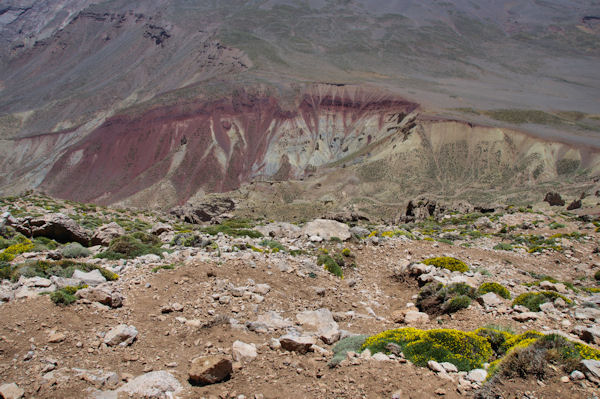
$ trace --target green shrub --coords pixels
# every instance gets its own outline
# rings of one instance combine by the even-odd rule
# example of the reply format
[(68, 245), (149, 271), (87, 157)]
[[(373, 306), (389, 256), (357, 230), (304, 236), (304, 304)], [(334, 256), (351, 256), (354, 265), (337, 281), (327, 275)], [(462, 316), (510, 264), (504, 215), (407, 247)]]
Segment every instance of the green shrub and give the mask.
[(445, 286), (440, 283), (429, 283), (422, 288), (418, 295), (416, 303), (417, 307), (423, 312), (433, 315), (444, 313), (453, 313), (461, 309), (468, 307), (472, 299), (477, 298), (477, 293), (476, 289), (464, 283), (455, 283)]
[(278, 251), (285, 251), (288, 249), (280, 243), (278, 241), (265, 239), (260, 242), (259, 245), (271, 248), (272, 250), (275, 249)]
[(167, 264), (169, 265), (163, 265), (157, 266), (152, 269), (152, 272), (155, 273), (162, 269), (169, 270), (171, 270), (175, 268), (176, 267), (172, 264)]
[(33, 242), (35, 247), (34, 246), (34, 251), (39, 252), (41, 252), (47, 250), (54, 250), (58, 248), (59, 244), (54, 240), (50, 239), (46, 237), (40, 237), (42, 236), (34, 238)]
[(594, 277), (596, 281), (600, 281), (600, 270), (599, 270), (595, 272)]
[(0, 255), (0, 261), (4, 261), (9, 262), (13, 260), (17, 255), (34, 250), (34, 244), (30, 240), (26, 239), (17, 239), (18, 243), (11, 245), (4, 250)]
[(121, 259), (129, 259), (148, 254), (154, 254), (162, 257), (163, 249), (143, 242), (139, 239), (129, 235), (125, 235), (116, 238), (111, 241), (107, 250), (95, 256), (99, 258), (114, 260)]
[(131, 236), (136, 239), (137, 239), (143, 243), (149, 245), (153, 246), (157, 246), (161, 245), (161, 243), (160, 239), (156, 236), (145, 232), (139, 231), (132, 233)]
[(564, 226), (566, 225), (557, 222), (553, 222), (549, 224), (550, 229), (558, 229), (566, 227)]
[(343, 279), (343, 271), (341, 267), (331, 256), (324, 254), (320, 254), (317, 259), (317, 266), (324, 266), (324, 269), (337, 276)]
[(486, 339), (490, 344), (492, 349), (495, 353), (499, 353), (502, 346), (508, 339), (512, 338), (512, 334), (506, 331), (492, 327), (483, 327), (475, 330), (475, 334), (476, 334)]
[(50, 298), (55, 304), (64, 306), (69, 305), (75, 302), (77, 299), (74, 295), (64, 291), (63, 289), (60, 289), (50, 294)]
[(507, 288), (500, 284), (495, 282), (486, 282), (481, 285), (478, 290), (479, 295), (485, 294), (489, 292), (493, 292), (501, 297), (506, 299), (510, 299), (511, 295)]
[(483, 363), (489, 360), (493, 353), (490, 345), (486, 339), (474, 333), (448, 329), (437, 329), (425, 331), (412, 328), (404, 328), (406, 329), (389, 330), (366, 339), (361, 349), (369, 348), (372, 353), (381, 352), (390, 352), (385, 348), (390, 342), (399, 346), (407, 359), (419, 366), (426, 366), (429, 360), (434, 360), (440, 362), (449, 362), (453, 364), (461, 371), (466, 371), (476, 368), (482, 367)]
[(354, 336), (347, 337), (341, 340), (334, 346), (332, 350), (334, 354), (333, 358), (328, 362), (329, 367), (335, 367), (342, 361), (346, 358), (347, 352), (360, 352), (363, 345), (367, 337), (366, 335), (356, 335)]
[(241, 237), (246, 236), (252, 238), (260, 238), (264, 236), (256, 230), (252, 230), (253, 224), (249, 219), (228, 219), (217, 225), (206, 226), (201, 228), (201, 231), (210, 235), (216, 235), (220, 233), (234, 237)]
[(427, 265), (432, 265), (436, 267), (443, 268), (453, 271), (465, 272), (469, 270), (469, 267), (463, 262), (455, 258), (451, 257), (436, 257), (430, 258), (421, 262)]
[(507, 243), (499, 243), (493, 247), (493, 249), (498, 250), (511, 251), (513, 250), (513, 246), (511, 244)]
[(60, 250), (60, 252), (64, 258), (77, 258), (86, 257), (91, 254), (90, 250), (84, 247), (78, 243), (75, 242), (64, 245)]
[(118, 275), (104, 268), (91, 264), (64, 259), (59, 261), (35, 260), (31, 260), (21, 263), (10, 268), (3, 268), (3, 278), (9, 278), (13, 281), (17, 281), (20, 276), (29, 277), (42, 277), (47, 278), (54, 276), (70, 278), (73, 274), (75, 270), (80, 270), (84, 272), (88, 272), (96, 269), (109, 281), (113, 281), (119, 279)]
[(536, 312), (540, 312), (540, 305), (547, 302), (552, 302), (558, 298), (562, 299), (569, 304), (573, 302), (564, 296), (552, 291), (543, 291), (541, 292), (532, 292), (524, 293), (520, 295), (513, 301), (512, 306), (519, 305), (525, 306), (531, 311)]
[(345, 248), (344, 248), (341, 253), (343, 256), (348, 257), (353, 257), (353, 255), (350, 250), (351, 249)]
[(454, 297), (448, 301), (444, 305), (444, 313), (454, 313), (462, 309), (466, 309), (471, 303), (471, 298), (465, 295), (461, 295)]
[(68, 305), (76, 301), (75, 293), (80, 289), (87, 288), (87, 285), (81, 285), (76, 287), (74, 286), (67, 286), (60, 289), (50, 294), (50, 298), (55, 304), (60, 305)]

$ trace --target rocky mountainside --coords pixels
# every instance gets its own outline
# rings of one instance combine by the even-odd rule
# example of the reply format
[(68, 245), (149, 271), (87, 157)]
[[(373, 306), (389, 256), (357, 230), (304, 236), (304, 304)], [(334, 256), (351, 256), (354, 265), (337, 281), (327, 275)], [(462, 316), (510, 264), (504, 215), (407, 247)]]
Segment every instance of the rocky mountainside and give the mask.
[(580, 208), (568, 212), (559, 193), (552, 193), (547, 201), (526, 209), (498, 205), (486, 209), (421, 200), (410, 203), (398, 224), (376, 224), (363, 220), (344, 223), (325, 218), (300, 224), (233, 218), (217, 213), (211, 217), (213, 224), (189, 224), (182, 215), (109, 208), (33, 195), (1, 199), (0, 300), (0, 393), (5, 398), (43, 398), (66, 397), (117, 398), (123, 395), (148, 398), (362, 398), (381, 397), (404, 398), (440, 397), (457, 398), (593, 398), (600, 386), (600, 313), (599, 222), (594, 199), (578, 200)]
[[(0, 39), (5, 43), (0, 54), (0, 189), (8, 195), (34, 188), (68, 199), (151, 207), (169, 207), (212, 192), (230, 191), (258, 181), (288, 181), (307, 195), (323, 180), (345, 176), (360, 187), (354, 191), (371, 196), (378, 192), (383, 202), (424, 192), (453, 196), (452, 189), (468, 184), (485, 193), (504, 179), (515, 183), (510, 189), (528, 191), (534, 186), (564, 184), (567, 190), (595, 177), (599, 122), (597, 92), (598, 30), (594, 22), (600, 11), (592, 1), (508, 2), (417, 2), (327, 1), (195, 2), (183, 1), (14, 1), (5, 1), (0, 8)], [(339, 191), (335, 183), (325, 195)], [(404, 119), (417, 110), (419, 118)], [(400, 182), (398, 176), (415, 178)]]

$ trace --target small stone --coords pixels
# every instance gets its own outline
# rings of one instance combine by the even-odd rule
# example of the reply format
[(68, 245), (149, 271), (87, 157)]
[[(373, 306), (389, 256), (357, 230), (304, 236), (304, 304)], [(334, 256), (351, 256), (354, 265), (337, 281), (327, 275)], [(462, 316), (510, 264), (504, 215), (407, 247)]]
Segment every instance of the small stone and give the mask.
[(446, 393), (445, 389), (439, 388), (435, 390), (435, 394), (441, 396), (445, 395)]
[(233, 371), (233, 368), (231, 360), (220, 356), (208, 356), (204, 357), (200, 357), (193, 360), (188, 375), (189, 382), (193, 385), (198, 385), (202, 386), (217, 383), (228, 379)]
[(138, 332), (134, 326), (130, 326), (123, 324), (121, 324), (114, 327), (108, 332), (106, 334), (104, 338), (104, 343), (109, 346), (117, 346), (115, 345), (126, 346), (131, 345), (136, 338), (138, 334)]
[(429, 360), (427, 364), (429, 369), (433, 371), (438, 373), (445, 372), (445, 370), (441, 364), (433, 360)]
[(371, 356), (371, 359), (377, 361), (389, 361), (390, 359), (388, 356), (383, 353), (379, 352)]
[(520, 313), (513, 315), (513, 319), (520, 322), (524, 322), (532, 320), (536, 320), (539, 318), (539, 314), (535, 312), (523, 312), (525, 313)]
[(566, 383), (570, 382), (570, 380), (569, 376), (562, 376), (560, 379), (560, 380), (562, 383)]
[(312, 345), (316, 344), (316, 339), (313, 337), (309, 337), (305, 336), (301, 337), (287, 335), (280, 337), (279, 341), (282, 348), (289, 351), (292, 351), (304, 354), (312, 350)]
[(247, 362), (253, 360), (257, 357), (257, 350), (255, 344), (247, 344), (241, 341), (237, 340), (232, 344), (232, 356), (235, 362)]
[(483, 369), (473, 369), (467, 374), (466, 379), (475, 382), (480, 383), (484, 382), (487, 377), (487, 371)]
[(585, 375), (580, 371), (578, 370), (574, 370), (570, 375), (570, 379), (574, 381), (581, 380), (585, 379)]
[(59, 343), (65, 340), (66, 339), (66, 335), (63, 333), (58, 332), (54, 332), (50, 334), (48, 338), (48, 343)]
[(457, 373), (458, 371), (457, 367), (453, 364), (449, 362), (442, 362), (440, 364), (446, 372), (451, 373)]

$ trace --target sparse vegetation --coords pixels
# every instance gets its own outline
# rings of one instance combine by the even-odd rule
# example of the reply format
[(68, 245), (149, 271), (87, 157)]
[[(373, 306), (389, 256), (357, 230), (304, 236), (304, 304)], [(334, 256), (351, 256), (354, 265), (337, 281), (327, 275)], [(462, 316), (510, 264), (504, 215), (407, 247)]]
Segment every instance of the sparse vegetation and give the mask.
[(342, 361), (346, 358), (347, 353), (351, 351), (356, 353), (360, 352), (363, 345), (368, 336), (364, 335), (356, 335), (354, 336), (347, 337), (341, 340), (334, 346), (332, 350), (334, 354), (333, 358), (328, 362), (329, 367), (335, 367)]
[(20, 276), (29, 277), (41, 277), (48, 278), (52, 276), (65, 277), (71, 277), (75, 270), (80, 270), (84, 272), (88, 272), (97, 269), (109, 282), (118, 279), (118, 275), (106, 269), (93, 264), (78, 262), (70, 260), (51, 261), (45, 260), (30, 260), (13, 266), (7, 263), (4, 264), (4, 268), (0, 263), (0, 274), (3, 279), (9, 279), (16, 282)]
[(510, 299), (511, 297), (510, 293), (507, 288), (500, 284), (495, 282), (488, 282), (481, 284), (477, 292), (481, 295), (485, 294), (489, 292), (493, 292), (501, 297), (506, 299)]
[(462, 261), (452, 257), (436, 257), (430, 258), (421, 262), (427, 265), (433, 265), (433, 266), (447, 269), (453, 271), (465, 272), (469, 270), (469, 267)]
[(513, 301), (512, 306), (521, 305), (526, 307), (531, 311), (536, 312), (540, 312), (540, 305), (548, 302), (552, 302), (558, 298), (560, 298), (568, 304), (572, 303), (572, 301), (564, 296), (555, 292), (551, 291), (545, 291), (541, 292), (534, 292), (524, 293), (520, 295)]
[(87, 285), (81, 285), (76, 287), (72, 286), (67, 286), (62, 288), (55, 291), (50, 294), (50, 298), (55, 304), (64, 306), (69, 305), (73, 303), (77, 300), (75, 293), (80, 289), (87, 288)]
[(251, 221), (247, 219), (227, 219), (219, 224), (200, 228), (201, 231), (207, 234), (215, 236), (219, 233), (222, 233), (232, 237), (242, 237), (246, 236), (252, 238), (260, 238), (264, 236), (261, 233), (252, 229), (253, 225)]
[(80, 258), (89, 256), (92, 252), (78, 243), (69, 243), (64, 246), (60, 249), (60, 252), (64, 258)]
[(455, 283), (446, 286), (440, 283), (429, 283), (422, 288), (418, 295), (416, 303), (417, 307), (422, 311), (429, 314), (453, 313), (468, 307), (473, 299), (477, 297), (476, 289), (464, 283)]
[[(129, 235), (125, 235), (116, 238), (111, 241), (107, 250), (95, 256), (98, 258), (114, 260), (121, 259), (129, 259), (148, 254), (153, 254), (161, 256), (164, 249), (158, 247), (151, 243), (153, 241), (146, 240), (146, 243), (135, 237)], [(142, 237), (142, 239), (147, 239), (147, 235)]]

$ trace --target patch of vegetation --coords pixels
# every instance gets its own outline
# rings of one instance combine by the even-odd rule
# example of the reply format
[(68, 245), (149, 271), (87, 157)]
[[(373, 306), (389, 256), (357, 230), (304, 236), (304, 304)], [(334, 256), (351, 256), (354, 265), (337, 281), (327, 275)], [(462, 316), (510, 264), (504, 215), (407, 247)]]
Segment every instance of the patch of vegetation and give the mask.
[(512, 306), (521, 305), (526, 307), (531, 311), (536, 312), (540, 312), (540, 305), (548, 302), (552, 302), (558, 298), (562, 299), (568, 304), (572, 303), (572, 301), (564, 296), (555, 292), (551, 291), (544, 291), (540, 292), (534, 292), (524, 293), (520, 295), (513, 301)]
[(50, 239), (46, 237), (40, 237), (35, 237), (33, 241), (34, 247), (34, 251), (36, 252), (40, 252), (48, 250), (54, 250), (58, 248), (59, 247), (59, 243), (54, 240)]
[(272, 253), (281, 252), (279, 251), (286, 252), (287, 248), (276, 240), (272, 240), (266, 239), (260, 242), (259, 245), (270, 248)]
[(353, 336), (347, 337), (341, 340), (334, 346), (332, 350), (334, 354), (333, 358), (328, 362), (328, 366), (333, 368), (346, 358), (347, 353), (352, 351), (353, 352), (359, 353), (364, 343), (367, 338), (367, 335), (357, 335)]
[(565, 225), (554, 221), (550, 223), (549, 226), (550, 229), (557, 229), (564, 228), (565, 226)]
[(422, 288), (418, 295), (416, 303), (417, 307), (423, 312), (433, 315), (444, 313), (453, 313), (470, 306), (471, 300), (477, 297), (476, 289), (464, 283), (455, 283), (446, 286), (440, 283), (429, 283)]
[(511, 295), (508, 289), (502, 285), (496, 282), (488, 282), (481, 284), (478, 290), (479, 295), (485, 294), (489, 292), (493, 292), (501, 297), (506, 299), (510, 299)]
[(73, 303), (77, 300), (75, 293), (80, 289), (87, 288), (87, 285), (81, 285), (76, 287), (74, 286), (67, 286), (62, 288), (55, 291), (50, 294), (50, 298), (55, 304), (64, 306), (69, 305)]
[(9, 246), (0, 253), (0, 261), (11, 262), (18, 255), (23, 253), (32, 251), (34, 249), (34, 245), (31, 241), (27, 239), (22, 236), (18, 236), (24, 238), (18, 240), (19, 242)]
[(166, 265), (162, 265), (154, 267), (152, 270), (153, 273), (157, 273), (158, 271), (163, 269), (167, 270), (171, 270), (175, 268), (176, 267), (172, 264), (168, 264)]
[(495, 354), (499, 354), (504, 343), (512, 337), (511, 333), (503, 329), (492, 326), (487, 326), (478, 329), (474, 331), (477, 335), (482, 337), (486, 339), (490, 345)]
[(323, 266), (325, 270), (343, 279), (343, 271), (341, 266), (330, 256), (326, 254), (320, 254), (317, 259), (317, 266)]
[(534, 273), (529, 273), (532, 277), (537, 279), (537, 281), (525, 283), (523, 283), (523, 285), (529, 287), (536, 286), (540, 286), (541, 282), (546, 281), (556, 284), (562, 284), (566, 286), (568, 288), (573, 291), (577, 291), (577, 290), (571, 282), (566, 282), (557, 280), (557, 279), (547, 275), (545, 275)]
[(597, 281), (600, 281), (600, 270), (599, 270), (597, 271), (596, 271), (594, 275), (594, 279)]
[(407, 359), (419, 366), (426, 366), (429, 360), (434, 360), (440, 362), (449, 362), (453, 364), (462, 372), (481, 367), (493, 354), (491, 346), (486, 339), (474, 333), (448, 329), (435, 329), (426, 331), (413, 328), (403, 328), (401, 329), (389, 330), (367, 338), (362, 347), (362, 351), (368, 348), (372, 353), (381, 352), (390, 353), (386, 346), (391, 343), (398, 345)]
[(493, 249), (498, 250), (511, 251), (513, 250), (513, 246), (511, 244), (507, 243), (499, 243), (493, 247)]
[(111, 241), (107, 250), (95, 256), (97, 258), (114, 260), (123, 259), (129, 259), (148, 254), (154, 254), (162, 257), (162, 253), (166, 250), (150, 243), (145, 243), (138, 238), (129, 235), (125, 235), (116, 238)]
[(203, 227), (199, 229), (201, 231), (207, 234), (215, 236), (220, 233), (233, 237), (242, 237), (246, 236), (252, 238), (259, 238), (263, 237), (262, 233), (252, 229), (254, 226), (249, 219), (227, 219), (220, 223), (220, 224)]
[(67, 244), (60, 249), (60, 252), (64, 258), (80, 258), (89, 256), (91, 253), (91, 251), (80, 244), (76, 242), (72, 242)]
[(469, 270), (469, 267), (462, 261), (452, 257), (436, 257), (423, 260), (422, 263), (428, 265), (432, 265), (436, 267), (443, 268), (453, 271), (465, 272)]
[(0, 263), (0, 275), (4, 279), (9, 279), (16, 282), (20, 276), (29, 277), (39, 277), (48, 278), (52, 276), (71, 278), (75, 270), (80, 270), (84, 272), (88, 272), (97, 269), (109, 281), (113, 281), (119, 279), (118, 275), (106, 269), (92, 264), (73, 261), (71, 260), (50, 261), (44, 260), (31, 260), (13, 266), (7, 263), (4, 264)]
[(544, 379), (551, 368), (547, 366), (552, 365), (554, 369), (561, 368), (563, 373), (568, 374), (577, 369), (582, 358), (600, 360), (600, 351), (583, 344), (573, 342), (557, 334), (535, 336), (522, 341), (517, 345), (513, 346), (501, 360), (492, 364), (489, 371), (494, 376), (489, 382), (493, 384), (504, 378), (526, 378), (533, 376), (539, 379)]

